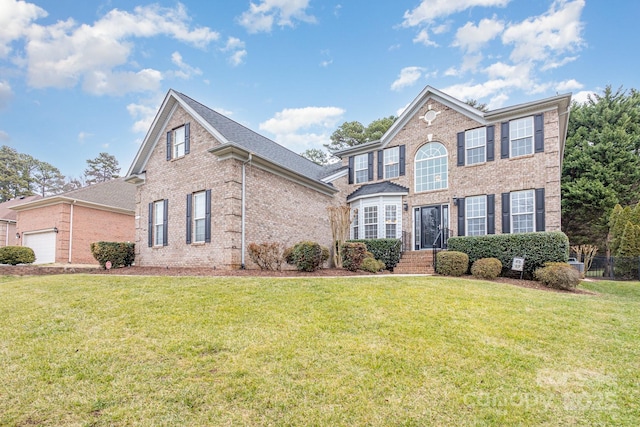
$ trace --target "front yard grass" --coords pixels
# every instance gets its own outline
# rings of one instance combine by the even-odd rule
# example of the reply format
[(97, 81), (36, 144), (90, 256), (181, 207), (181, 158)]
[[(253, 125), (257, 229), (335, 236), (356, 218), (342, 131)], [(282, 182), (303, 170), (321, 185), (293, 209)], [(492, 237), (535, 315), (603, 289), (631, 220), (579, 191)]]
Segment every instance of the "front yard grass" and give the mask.
[(435, 277), (277, 278), (128, 277), (89, 275), (60, 275), (0, 279), (0, 425), (86, 426), (293, 425), (317, 426), (532, 425), (640, 425), (640, 283), (584, 282), (583, 287), (599, 293), (591, 295), (548, 292), (483, 281)]

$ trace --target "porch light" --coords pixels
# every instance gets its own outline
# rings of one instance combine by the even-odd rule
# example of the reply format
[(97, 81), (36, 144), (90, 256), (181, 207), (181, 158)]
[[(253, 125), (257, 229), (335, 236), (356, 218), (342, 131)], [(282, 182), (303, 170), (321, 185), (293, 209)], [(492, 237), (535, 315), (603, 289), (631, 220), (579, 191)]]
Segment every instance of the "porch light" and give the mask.
[(20, 239), (20, 233), (18, 232), (16, 232), (16, 239)]
[(58, 228), (56, 227), (54, 227), (53, 230), (55, 233), (58, 233)]
[(405, 201), (403, 204), (403, 209), (404, 211), (408, 211), (408, 203)]

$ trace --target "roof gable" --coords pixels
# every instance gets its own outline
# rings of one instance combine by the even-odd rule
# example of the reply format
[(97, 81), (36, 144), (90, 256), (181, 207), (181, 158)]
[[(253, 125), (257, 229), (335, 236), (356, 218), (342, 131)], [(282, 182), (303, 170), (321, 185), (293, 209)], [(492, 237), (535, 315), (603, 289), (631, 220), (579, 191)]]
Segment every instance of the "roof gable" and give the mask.
[(0, 221), (16, 221), (17, 216), (17, 212), (11, 208), (13, 207), (36, 200), (43, 198), (37, 194), (33, 196), (23, 196), (12, 199), (2, 203), (0, 203)]

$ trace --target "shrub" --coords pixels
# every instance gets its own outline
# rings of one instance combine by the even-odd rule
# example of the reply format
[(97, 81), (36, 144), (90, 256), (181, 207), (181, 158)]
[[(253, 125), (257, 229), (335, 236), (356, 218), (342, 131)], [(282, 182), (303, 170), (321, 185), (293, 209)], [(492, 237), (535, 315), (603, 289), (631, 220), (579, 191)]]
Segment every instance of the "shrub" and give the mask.
[(364, 243), (360, 242), (345, 242), (342, 246), (343, 268), (344, 268), (350, 271), (357, 271), (361, 267), (362, 263), (366, 256), (367, 249)]
[(285, 248), (282, 243), (272, 242), (265, 242), (260, 244), (254, 243), (250, 243), (248, 246), (248, 251), (250, 259), (262, 270), (281, 270), (281, 266), (285, 259)]
[(90, 244), (91, 253), (99, 263), (102, 268), (106, 268), (106, 263), (110, 261), (113, 268), (126, 267), (130, 266), (133, 264), (135, 257), (135, 244), (127, 242), (107, 242), (102, 241), (96, 242)]
[(466, 273), (468, 269), (469, 259), (468, 255), (462, 252), (448, 250), (437, 253), (436, 258), (436, 272), (443, 275), (454, 276), (460, 276)]
[(382, 261), (385, 264), (387, 269), (392, 270), (398, 263), (400, 261), (402, 244), (400, 239), (368, 239), (364, 240), (350, 240), (346, 242), (359, 243), (364, 243), (368, 251), (372, 253), (375, 259)]
[(24, 264), (29, 264), (34, 263), (36, 259), (34, 251), (30, 247), (20, 246), (6, 246), (0, 248), (0, 264), (7, 264), (11, 265)]
[(525, 257), (524, 276), (531, 279), (535, 270), (543, 266), (547, 261), (567, 262), (569, 253), (569, 242), (567, 236), (561, 232), (536, 232), (532, 233), (508, 234), (477, 236), (460, 236), (448, 238), (448, 249), (463, 252), (467, 254), (471, 263), (482, 258), (496, 258), (500, 260), (503, 266), (502, 273), (509, 272), (514, 257)]
[(491, 280), (497, 278), (500, 274), (502, 270), (502, 263), (496, 258), (482, 258), (473, 262), (471, 269), (471, 273), (474, 277), (482, 279), (487, 279)]
[[(317, 270), (322, 267), (323, 262), (328, 258), (324, 257), (323, 248), (318, 243), (310, 241), (302, 241), (293, 246), (294, 247), (286, 251), (285, 256), (287, 263), (294, 265), (300, 271), (312, 272)], [(326, 252), (328, 255), (328, 250)]]
[(580, 273), (574, 268), (568, 264), (564, 263), (549, 263), (543, 267), (539, 268), (534, 271), (534, 275), (535, 279), (541, 282), (546, 286), (556, 289), (569, 290), (573, 289), (580, 283), (581, 279)]
[(365, 257), (362, 262), (360, 268), (361, 270), (373, 273), (376, 273), (380, 271), (385, 269), (385, 266), (384, 262), (377, 260), (372, 257)]

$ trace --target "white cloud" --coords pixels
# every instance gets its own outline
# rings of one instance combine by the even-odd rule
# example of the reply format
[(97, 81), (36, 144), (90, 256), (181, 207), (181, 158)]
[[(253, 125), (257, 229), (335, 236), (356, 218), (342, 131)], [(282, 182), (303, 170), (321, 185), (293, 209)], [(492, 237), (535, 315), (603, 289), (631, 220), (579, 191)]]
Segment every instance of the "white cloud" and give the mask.
[(92, 134), (87, 132), (81, 131), (78, 135), (77, 140), (78, 138), (78, 143), (79, 141), (82, 145), (84, 143), (86, 139), (94, 135)]
[(237, 38), (233, 37), (229, 37), (225, 45), (220, 51), (227, 52), (232, 52), (229, 58), (229, 62), (234, 66), (237, 66), (243, 63), (247, 53), (245, 49), (245, 43), (241, 40)]
[(250, 9), (246, 11), (238, 18), (239, 24), (246, 28), (249, 33), (270, 32), (274, 24), (282, 27), (287, 26), (294, 27), (294, 20), (310, 23), (317, 22), (314, 16), (305, 14), (308, 7), (309, 0), (263, 0), (259, 3), (250, 2)]
[(501, 21), (494, 18), (492, 19), (482, 19), (477, 26), (470, 22), (467, 23), (462, 27), (457, 30), (453, 46), (458, 46), (468, 52), (476, 52), (484, 45), (502, 32), (504, 28), (504, 23)]
[(505, 93), (501, 93), (497, 95), (491, 98), (492, 99), (488, 102), (487, 107), (489, 110), (496, 109), (504, 106), (508, 100), (510, 98)]
[(5, 81), (0, 81), (0, 111), (6, 108), (13, 97), (13, 92), (11, 87), (9, 83)]
[(579, 89), (581, 89), (585, 86), (574, 79), (570, 79), (570, 80), (563, 81), (556, 84), (556, 91), (561, 92), (567, 92)]
[(10, 139), (10, 137), (8, 133), (2, 130), (0, 130), (0, 141), (9, 141)]
[(11, 52), (11, 48), (10, 43), (27, 35), (28, 29), (32, 22), (39, 18), (47, 16), (47, 12), (34, 4), (16, 0), (0, 0), (0, 10), (3, 10), (0, 14), (0, 58), (7, 57)]
[(434, 41), (430, 40), (429, 34), (427, 29), (422, 29), (416, 36), (413, 40), (414, 43), (419, 43), (423, 44), (428, 47), (431, 46), (436, 46), (438, 45)]
[(131, 103), (126, 107), (129, 114), (135, 121), (132, 127), (132, 131), (138, 133), (146, 133), (150, 128), (160, 105), (162, 101), (159, 96), (154, 98), (145, 100), (140, 103)]
[(172, 54), (171, 59), (174, 64), (178, 66), (179, 70), (174, 72), (174, 75), (179, 78), (188, 79), (195, 75), (202, 75), (202, 71), (199, 68), (190, 66), (184, 62), (181, 54), (177, 51)]
[(507, 5), (510, 0), (422, 0), (419, 6), (410, 11), (406, 11), (404, 15), (404, 20), (402, 25), (406, 27), (412, 27), (430, 23), (439, 18), (448, 16), (454, 13), (460, 12), (475, 7), (503, 7)]
[(572, 100), (573, 100), (581, 104), (587, 103), (586, 102), (590, 99), (588, 98), (595, 99), (596, 93), (595, 91), (581, 91), (572, 95)]
[[(189, 18), (183, 5), (179, 3), (175, 8), (162, 8), (157, 5), (136, 7), (132, 13), (115, 9), (109, 12), (92, 25), (85, 24), (79, 25), (71, 19), (48, 26), (31, 25), (28, 32), (28, 40), (25, 47), (27, 64), (28, 82), (32, 87), (72, 87), (82, 81), (82, 86), (87, 92), (95, 94), (122, 94), (128, 92), (155, 90), (163, 76), (159, 71), (148, 69), (136, 69), (130, 58), (134, 45), (132, 39), (158, 36), (163, 35), (201, 48), (220, 37), (217, 33), (205, 27), (189, 28)], [(114, 70), (126, 66), (135, 68), (127, 71)]]
[(391, 85), (391, 90), (397, 91), (405, 87), (411, 86), (414, 84), (422, 77), (425, 70), (424, 68), (415, 66), (410, 66), (402, 69), (398, 77)]
[(306, 107), (294, 109), (285, 109), (278, 113), (272, 118), (260, 124), (259, 129), (269, 132), (275, 136), (275, 140), (294, 151), (301, 152), (309, 148), (321, 148), (323, 143), (330, 143), (330, 135), (335, 129), (345, 110), (338, 107)]

